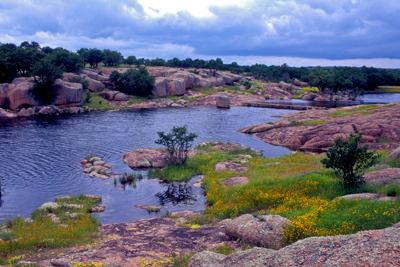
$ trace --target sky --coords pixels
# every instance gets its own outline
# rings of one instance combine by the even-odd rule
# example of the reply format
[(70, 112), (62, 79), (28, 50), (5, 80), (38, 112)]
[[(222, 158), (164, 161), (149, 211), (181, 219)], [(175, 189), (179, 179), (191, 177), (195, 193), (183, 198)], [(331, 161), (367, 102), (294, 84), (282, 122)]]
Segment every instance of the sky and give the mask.
[(42, 46), (63, 47), (74, 52), (82, 47), (117, 50), (125, 56), (134, 55), (139, 58), (157, 58), (170, 59), (176, 57), (180, 59), (192, 58), (209, 59), (221, 58), (224, 63), (236, 62), (241, 65), (262, 64), (270, 65), (309, 66), (369, 66), (387, 68), (400, 68), (400, 0), (394, 0), (250, 0), (203, 0), (199, 1), (187, 0), (0, 0), (0, 42), (19, 44), (24, 41), (36, 41)]

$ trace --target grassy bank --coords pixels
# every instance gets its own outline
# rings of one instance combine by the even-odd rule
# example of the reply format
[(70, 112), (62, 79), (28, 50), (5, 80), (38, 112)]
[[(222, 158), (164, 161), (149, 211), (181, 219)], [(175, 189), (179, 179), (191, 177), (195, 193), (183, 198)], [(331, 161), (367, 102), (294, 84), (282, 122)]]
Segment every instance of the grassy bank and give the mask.
[[(33, 211), (30, 219), (23, 219), (20, 217), (6, 220), (0, 231), (1, 236), (0, 249), (0, 259), (12, 259), (16, 257), (23, 258), (23, 254), (28, 254), (39, 249), (50, 248), (59, 248), (71, 246), (79, 244), (91, 243), (97, 238), (98, 234), (99, 221), (95, 219), (87, 212), (98, 203), (98, 199), (81, 195), (56, 200), (58, 206), (42, 208)], [(55, 217), (59, 218), (59, 221), (55, 219)], [(1, 264), (8, 263), (3, 261)]]
[[(215, 171), (215, 163), (223, 161), (235, 161), (235, 156), (213, 151), (208, 154), (199, 154), (189, 161), (187, 166), (170, 168), (164, 170), (166, 177), (189, 177), (193, 173), (206, 175), (203, 184), (206, 188), (207, 205), (204, 214), (208, 218), (222, 219), (227, 218), (234, 218), (244, 213), (275, 214), (291, 219), (290, 225), (284, 233), (287, 244), (312, 236), (328, 236), (353, 234), (363, 230), (382, 229), (390, 226), (400, 221), (400, 201), (345, 200), (336, 198), (349, 193), (367, 192), (384, 194), (392, 196), (400, 195), (400, 185), (394, 185), (387, 187), (369, 187), (365, 186), (354, 192), (346, 192), (341, 186), (338, 179), (331, 170), (323, 169), (320, 162), (323, 157), (298, 153), (277, 158), (259, 158), (255, 157), (249, 160), (248, 165), (249, 169), (243, 173), (238, 173), (226, 171)], [(223, 181), (234, 176), (246, 176), (250, 179), (249, 183), (241, 186), (223, 187)], [(400, 166), (399, 161), (394, 161), (389, 164), (393, 167)], [(382, 163), (389, 152), (382, 152), (381, 157)]]

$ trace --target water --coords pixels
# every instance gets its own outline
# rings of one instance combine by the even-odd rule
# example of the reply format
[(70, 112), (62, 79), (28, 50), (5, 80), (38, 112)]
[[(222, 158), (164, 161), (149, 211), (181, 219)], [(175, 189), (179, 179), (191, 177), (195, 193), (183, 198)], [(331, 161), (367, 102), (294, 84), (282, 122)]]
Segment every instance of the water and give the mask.
[(367, 94), (361, 97), (362, 101), (307, 101), (298, 99), (280, 100), (268, 100), (263, 102), (282, 104), (287, 104), (303, 106), (311, 106), (324, 107), (333, 108), (343, 106), (349, 106), (365, 104), (380, 104), (385, 103), (400, 102), (400, 93), (386, 93), (384, 94)]
[[(134, 205), (162, 205), (162, 212), (186, 209), (197, 211), (203, 210), (205, 199), (202, 190), (188, 186), (180, 189), (178, 184), (175, 188), (145, 179), (138, 182), (136, 188), (129, 186), (124, 188), (114, 187), (113, 179), (104, 180), (96, 178), (90, 178), (83, 173), (80, 162), (84, 157), (92, 152), (101, 157), (114, 168), (110, 170), (116, 173), (133, 172), (122, 160), (122, 154), (138, 148), (146, 148), (155, 147), (154, 141), (158, 138), (157, 131), (169, 132), (173, 126), (188, 125), (188, 130), (198, 134), (195, 144), (207, 141), (228, 141), (252, 147), (258, 150), (264, 150), (264, 155), (270, 157), (280, 156), (291, 152), (287, 149), (266, 144), (252, 135), (235, 132), (236, 130), (252, 125), (278, 120), (270, 116), (289, 113), (296, 111), (258, 108), (236, 107), (229, 109), (203, 108), (188, 108), (120, 111), (116, 112), (103, 112), (54, 116), (37, 116), (4, 120), (0, 120), (0, 176), (5, 193), (1, 199), (0, 218), (13, 217), (19, 214), (26, 217), (43, 203), (53, 201), (56, 196), (71, 193), (97, 194), (102, 196), (106, 211), (100, 214), (101, 223), (126, 222), (137, 219), (159, 216), (134, 207)], [(141, 171), (145, 176), (147, 171)]]

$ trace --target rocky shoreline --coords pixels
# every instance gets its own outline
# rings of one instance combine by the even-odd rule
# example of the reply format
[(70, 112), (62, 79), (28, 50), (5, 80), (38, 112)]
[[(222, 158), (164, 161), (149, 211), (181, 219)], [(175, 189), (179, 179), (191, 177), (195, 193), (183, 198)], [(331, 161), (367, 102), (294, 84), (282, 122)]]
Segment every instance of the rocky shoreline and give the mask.
[[(137, 99), (115, 90), (114, 84), (109, 81), (109, 75), (115, 70), (122, 73), (130, 68), (116, 68), (114, 69), (82, 69), (78, 74), (70, 73), (64, 73), (63, 79), (57, 79), (53, 86), (57, 96), (53, 104), (48, 106), (40, 106), (31, 93), (34, 84), (33, 77), (23, 77), (14, 79), (11, 83), (0, 84), (0, 117), (6, 118), (21, 117), (36, 115), (56, 115), (64, 113), (79, 113), (98, 109), (83, 105), (85, 93), (95, 94), (108, 103), (107, 108), (103, 106), (100, 110), (112, 110), (129, 108), (136, 109), (171, 107), (219, 107), (224, 108), (232, 106), (248, 106), (248, 102), (258, 102), (268, 99), (298, 99), (318, 101), (352, 101), (351, 97), (339, 92), (335, 95), (331, 95), (326, 92), (302, 91), (304, 87), (310, 88), (308, 84), (297, 80), (292, 84), (283, 82), (277, 83), (264, 83), (251, 77), (245, 77), (227, 72), (216, 72), (215, 77), (205, 70), (194, 71), (189, 69), (167, 68), (148, 68), (149, 73), (155, 77), (155, 86), (152, 97), (148, 99)], [(192, 89), (197, 88), (208, 88), (213, 87), (211, 91), (206, 94)], [(76, 82), (77, 79), (88, 83), (88, 91), (84, 92), (82, 84)], [(260, 85), (252, 85), (249, 89), (242, 85), (241, 81), (252, 82)], [(221, 94), (225, 102), (222, 106), (218, 103)], [(285, 108), (279, 105), (275, 105), (270, 108)], [(231, 101), (228, 105), (226, 96)], [(175, 99), (165, 98), (171, 96)]]
[(400, 144), (400, 102), (390, 104), (382, 104), (371, 106), (344, 107), (340, 109), (318, 110), (314, 109), (280, 116), (283, 120), (251, 126), (238, 130), (239, 132), (255, 134), (256, 137), (270, 144), (282, 146), (295, 150), (325, 152), (337, 137), (341, 136), (346, 140), (350, 133), (356, 134), (362, 133), (361, 145), (368, 145), (370, 149), (379, 150), (388, 150), (397, 148)]

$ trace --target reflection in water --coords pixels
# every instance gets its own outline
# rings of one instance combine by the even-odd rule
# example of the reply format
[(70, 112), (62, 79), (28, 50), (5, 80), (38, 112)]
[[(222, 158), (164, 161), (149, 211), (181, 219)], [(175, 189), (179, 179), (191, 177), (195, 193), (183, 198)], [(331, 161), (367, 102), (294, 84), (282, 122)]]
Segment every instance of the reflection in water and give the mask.
[(174, 206), (179, 205), (177, 204), (186, 206), (191, 205), (197, 201), (195, 196), (192, 192), (192, 187), (187, 184), (189, 183), (183, 182), (174, 182), (170, 184), (166, 184), (167, 188), (167, 190), (163, 192), (160, 192), (156, 194), (155, 195), (160, 203), (160, 205), (165, 205), (166, 203), (170, 203), (174, 205)]

